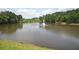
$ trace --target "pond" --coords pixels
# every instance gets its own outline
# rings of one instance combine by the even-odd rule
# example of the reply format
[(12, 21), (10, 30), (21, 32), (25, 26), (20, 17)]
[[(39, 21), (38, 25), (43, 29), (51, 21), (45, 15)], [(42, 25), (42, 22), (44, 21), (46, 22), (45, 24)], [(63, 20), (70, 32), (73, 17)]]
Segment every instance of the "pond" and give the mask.
[(0, 25), (0, 39), (5, 39), (14, 40), (18, 42), (25, 43), (31, 43), (39, 46), (46, 47), (52, 49), (67, 50), (78, 50), (79, 48), (79, 26), (77, 25), (57, 25), (49, 24), (43, 27), (42, 25), (41, 27), (39, 23), (27, 23), (25, 24), (10, 24)]

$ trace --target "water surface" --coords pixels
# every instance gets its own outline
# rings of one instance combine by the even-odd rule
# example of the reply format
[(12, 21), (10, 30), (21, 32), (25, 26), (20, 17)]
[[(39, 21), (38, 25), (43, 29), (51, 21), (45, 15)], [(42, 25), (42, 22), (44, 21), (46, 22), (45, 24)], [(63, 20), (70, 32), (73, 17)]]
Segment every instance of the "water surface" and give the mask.
[(75, 25), (76, 26), (72, 25), (57, 25), (49, 24), (43, 27), (42, 25), (41, 27), (39, 23), (28, 23), (26, 24), (12, 24), (0, 25), (0, 39), (6, 39), (13, 40), (24, 43), (32, 43), (39, 46), (47, 47), (53, 49), (68, 49), (72, 50), (73, 49), (77, 49), (75, 50), (79, 49), (79, 26)]

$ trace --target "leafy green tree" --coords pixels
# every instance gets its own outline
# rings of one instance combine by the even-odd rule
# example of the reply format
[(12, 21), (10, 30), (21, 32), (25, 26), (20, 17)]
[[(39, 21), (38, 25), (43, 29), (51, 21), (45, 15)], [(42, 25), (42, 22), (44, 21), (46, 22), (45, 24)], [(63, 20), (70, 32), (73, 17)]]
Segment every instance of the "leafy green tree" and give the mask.
[(49, 14), (39, 17), (40, 21), (42, 21), (44, 19), (46, 23), (57, 23), (55, 22), (60, 23), (64, 22), (69, 24), (72, 23), (79, 23), (79, 8), (76, 9), (63, 12), (57, 12), (50, 14)]
[(8, 11), (3, 11), (5, 12), (0, 12), (0, 24), (4, 24), (11, 23), (15, 23), (19, 22), (22, 18), (22, 16), (20, 15), (16, 15), (15, 13)]

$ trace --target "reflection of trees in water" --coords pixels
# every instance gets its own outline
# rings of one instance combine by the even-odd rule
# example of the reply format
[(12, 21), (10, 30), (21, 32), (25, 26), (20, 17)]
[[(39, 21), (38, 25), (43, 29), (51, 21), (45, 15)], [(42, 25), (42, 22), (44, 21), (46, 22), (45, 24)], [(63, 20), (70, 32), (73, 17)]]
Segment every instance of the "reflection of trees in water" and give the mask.
[(42, 24), (44, 23), (39, 23), (39, 27), (41, 28), (45, 28), (47, 26)]
[(15, 32), (16, 32), (17, 29), (21, 29), (23, 26), (24, 25), (20, 23), (18, 24), (8, 24), (0, 25), (0, 32), (3, 33), (9, 34)]
[(49, 26), (45, 26), (45, 29), (49, 31), (54, 32), (60, 34), (64, 33), (65, 34), (71, 36), (78, 37), (79, 39), (79, 26), (75, 25), (47, 25)]

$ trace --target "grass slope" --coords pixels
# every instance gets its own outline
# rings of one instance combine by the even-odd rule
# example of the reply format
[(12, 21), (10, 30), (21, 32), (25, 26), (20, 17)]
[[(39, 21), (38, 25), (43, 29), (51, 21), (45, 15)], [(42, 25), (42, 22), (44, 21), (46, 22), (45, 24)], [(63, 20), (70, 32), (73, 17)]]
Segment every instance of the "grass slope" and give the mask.
[(50, 50), (47, 48), (36, 46), (32, 44), (22, 44), (14, 41), (8, 40), (0, 40), (0, 50)]

